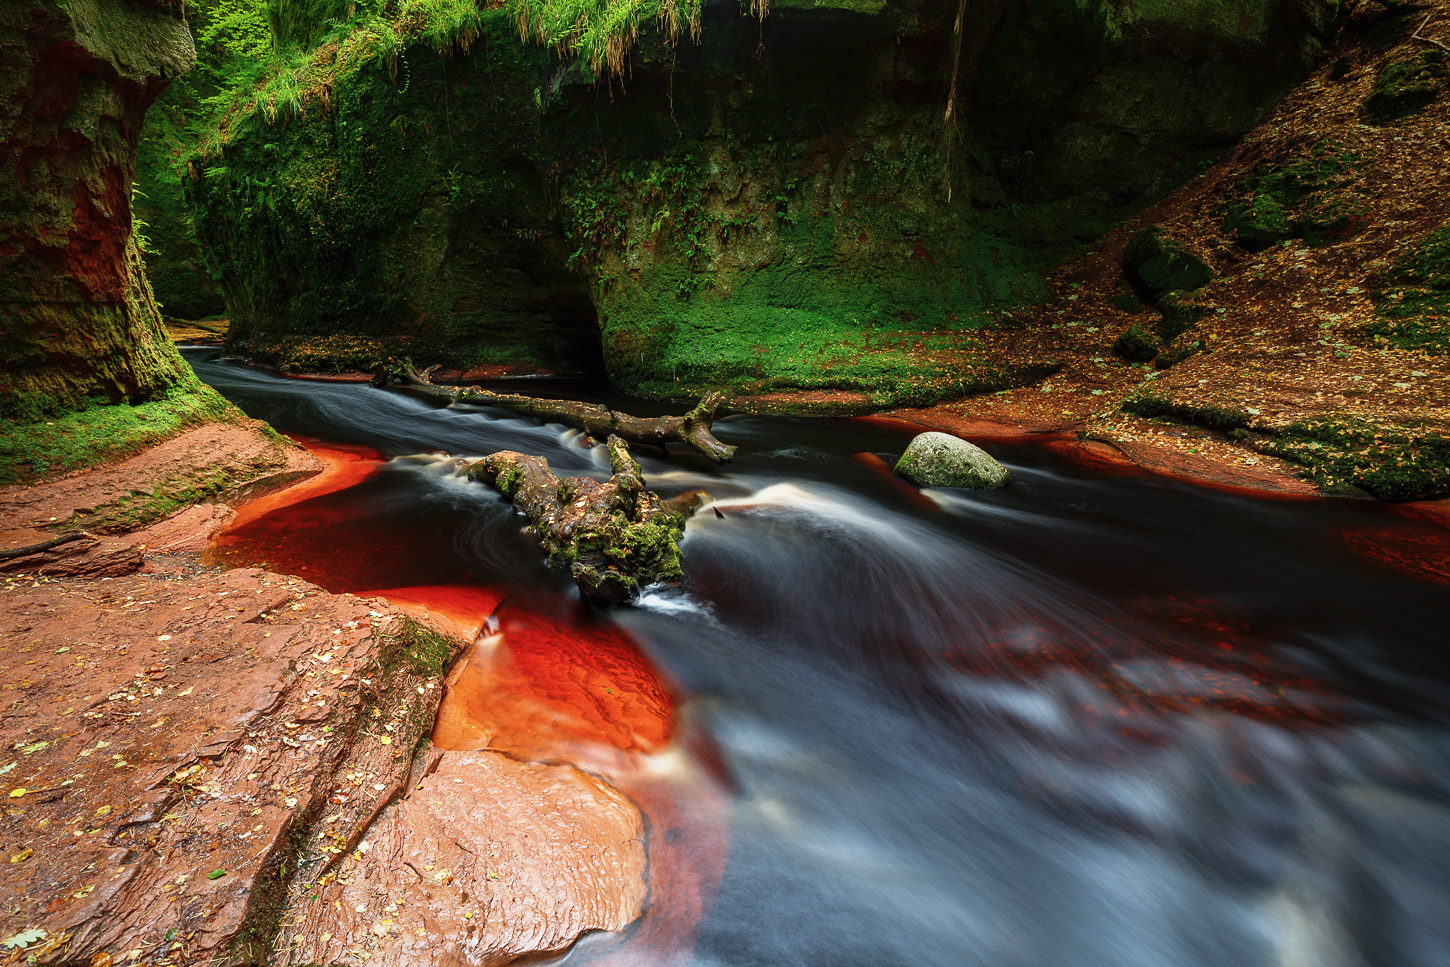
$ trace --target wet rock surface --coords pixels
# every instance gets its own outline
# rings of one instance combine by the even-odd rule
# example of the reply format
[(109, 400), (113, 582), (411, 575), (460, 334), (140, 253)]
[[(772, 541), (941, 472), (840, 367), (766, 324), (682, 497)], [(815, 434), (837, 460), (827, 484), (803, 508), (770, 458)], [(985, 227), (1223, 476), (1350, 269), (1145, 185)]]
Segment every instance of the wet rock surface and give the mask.
[(1010, 472), (999, 462), (974, 444), (946, 433), (932, 431), (920, 434), (912, 440), (896, 465), (896, 472), (922, 487), (959, 487), (977, 489), (994, 489), (1006, 486), (1010, 481)]
[[(221, 572), (200, 564), (198, 552), (224, 528), (267, 508), (345, 484), (354, 465), (333, 459), (324, 474), (237, 511), (223, 504), (196, 504), (140, 531), (79, 538), (35, 554), (13, 556), (0, 584), (0, 853), (11, 862), (0, 863), (0, 937), (27, 936), (23, 954), (66, 963), (234, 963), (345, 962), (364, 956), (398, 962), (499, 963), (568, 946), (584, 930), (616, 930), (637, 917), (645, 895), (643, 824), (638, 810), (617, 791), (569, 766), (521, 763), (491, 752), (427, 753), (448, 662), (496, 602), (487, 596), (440, 609), (440, 631), (408, 615), (428, 614), (429, 589), (405, 589), (399, 604), (326, 591), (305, 581), (250, 567)], [(0, 551), (53, 541), (57, 532), (22, 525), (66, 520), (134, 493), (160, 469), (232, 461), (254, 470), (253, 484), (313, 472), (310, 455), (249, 433), (211, 426), (112, 467), (0, 494)], [(124, 561), (126, 574), (96, 568), (108, 557)], [(87, 577), (55, 576), (58, 562)]]
[(290, 838), (331, 794), (334, 769), (349, 748), (341, 735), (352, 732), (378, 699), (383, 649), (401, 619), (378, 610), (384, 603), (328, 594), (301, 581), (250, 569), (219, 574), (167, 568), (109, 581), (7, 579), (0, 603), (0, 686), (7, 698), (0, 737), (7, 754), (1, 841), (13, 862), (0, 867), (0, 887), (11, 900), (0, 915), (0, 930), (45, 929), (52, 939), (66, 938), (66, 958), (79, 960), (96, 953), (215, 956), (265, 940), (265, 923), (254, 916), (258, 896), (276, 885), (280, 864), (291, 857)]
[(292, 914), (277, 947), (301, 964), (350, 962), (366, 949), (368, 964), (503, 964), (525, 954), (554, 952), (567, 947), (585, 930), (619, 930), (637, 917), (645, 896), (643, 830), (639, 811), (617, 791), (572, 767), (520, 762), (493, 752), (452, 752), (439, 755), (435, 770), (372, 826), (353, 858), (335, 878), (328, 877)]

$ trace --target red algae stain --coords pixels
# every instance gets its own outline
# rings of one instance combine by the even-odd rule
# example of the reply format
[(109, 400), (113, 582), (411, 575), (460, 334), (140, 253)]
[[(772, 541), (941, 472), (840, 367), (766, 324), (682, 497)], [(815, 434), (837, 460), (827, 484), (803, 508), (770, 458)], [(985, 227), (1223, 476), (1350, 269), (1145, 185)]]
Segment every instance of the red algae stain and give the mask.
[(445, 750), (492, 749), (526, 761), (567, 762), (600, 774), (634, 802), (648, 818), (650, 902), (641, 921), (624, 935), (601, 941), (589, 962), (624, 965), (646, 961), (657, 966), (687, 962), (702, 920), (713, 902), (728, 859), (728, 791), (702, 765), (694, 747), (709, 740), (687, 728), (682, 735), (674, 696), (627, 633), (612, 625), (561, 620), (507, 609), (496, 633), (480, 639), (451, 676), (433, 731), (434, 746)]
[(925, 512), (936, 513), (942, 509), (916, 487), (899, 477), (891, 466), (874, 453), (868, 452), (860, 452), (853, 455), (852, 459), (864, 466), (908, 500), (915, 507)]
[(949, 667), (984, 676), (1032, 678), (1070, 669), (1099, 688), (1102, 697), (1083, 712), (1139, 724), (1123, 733), (1150, 740), (1155, 733), (1142, 725), (1158, 714), (1188, 714), (1219, 708), (1249, 718), (1306, 724), (1338, 720), (1346, 704), (1337, 694), (1261, 644), (1266, 637), (1209, 599), (1171, 596), (1126, 603), (1132, 610), (1162, 631), (1144, 638), (1112, 636), (1088, 646), (1080, 642), (1081, 633), (1036, 622), (1037, 634), (1024, 636), (1019, 632), (972, 650), (961, 649), (940, 656)]
[(435, 726), (434, 744), (443, 749), (475, 749), (485, 746), (523, 758), (551, 761), (564, 749), (577, 751), (600, 744), (625, 752), (654, 753), (667, 747), (676, 729), (676, 712), (673, 696), (628, 635), (612, 625), (570, 625), (532, 614), (511, 614), (503, 619), (500, 633), (478, 642), (453, 680)]

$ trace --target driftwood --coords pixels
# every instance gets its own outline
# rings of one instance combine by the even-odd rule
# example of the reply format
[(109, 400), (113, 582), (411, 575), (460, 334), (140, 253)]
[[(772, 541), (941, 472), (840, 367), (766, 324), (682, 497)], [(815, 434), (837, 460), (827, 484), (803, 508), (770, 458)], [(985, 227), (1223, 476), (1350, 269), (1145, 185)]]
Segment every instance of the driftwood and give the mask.
[(432, 383), (429, 377), (435, 366), (418, 373), (409, 361), (380, 364), (374, 372), (373, 385), (384, 387), (399, 384), (406, 388), (456, 403), (497, 406), (525, 415), (578, 428), (590, 435), (602, 439), (614, 434), (625, 441), (662, 447), (671, 442), (683, 443), (722, 464), (733, 458), (736, 448), (719, 442), (712, 434), (713, 420), (724, 399), (720, 393), (707, 394), (692, 410), (682, 416), (643, 418), (615, 411), (601, 405), (562, 400), (541, 399), (515, 394), (496, 393), (476, 388), (444, 386)]
[(555, 476), (544, 457), (500, 450), (474, 463), (468, 477), (493, 485), (530, 520), (530, 529), (545, 550), (550, 566), (569, 570), (585, 598), (599, 604), (619, 604), (635, 600), (644, 584), (678, 581), (682, 576), (679, 541), (684, 531), (684, 512), (699, 503), (697, 492), (667, 502), (645, 488), (641, 467), (632, 457), (624, 440), (615, 434), (607, 439), (613, 475), (609, 481)]
[(83, 531), (79, 531), (49, 540), (21, 547), (4, 550), (0, 550), (0, 561), (5, 561), (38, 553), (79, 540), (97, 540), (94, 536)]

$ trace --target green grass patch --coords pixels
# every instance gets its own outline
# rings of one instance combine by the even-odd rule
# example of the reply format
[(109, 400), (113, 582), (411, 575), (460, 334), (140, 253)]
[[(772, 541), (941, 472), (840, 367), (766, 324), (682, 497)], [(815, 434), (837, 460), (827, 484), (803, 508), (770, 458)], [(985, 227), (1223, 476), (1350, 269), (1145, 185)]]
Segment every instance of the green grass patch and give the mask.
[(164, 397), (136, 405), (100, 405), (43, 420), (0, 424), (0, 483), (14, 483), (70, 471), (135, 454), (186, 429), (203, 423), (240, 420), (241, 414), (210, 387), (197, 383), (174, 390)]

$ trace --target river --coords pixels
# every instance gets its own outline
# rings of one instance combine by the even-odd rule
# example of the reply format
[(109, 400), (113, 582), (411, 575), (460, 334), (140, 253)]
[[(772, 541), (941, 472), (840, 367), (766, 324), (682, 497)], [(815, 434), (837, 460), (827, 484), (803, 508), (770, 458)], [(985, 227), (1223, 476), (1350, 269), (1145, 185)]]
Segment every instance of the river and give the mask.
[[(682, 749), (725, 791), (721, 806), (685, 819), (697, 840), (719, 845), (719, 861), (674, 948), (589, 937), (563, 958), (565, 963), (997, 967), (1446, 967), (1450, 946), (1450, 587), (1404, 574), (1405, 550), (1431, 530), (1368, 502), (1255, 500), (1143, 477), (1094, 475), (1041, 448), (989, 446), (1015, 475), (1005, 491), (913, 494), (876, 472), (869, 454), (894, 462), (910, 434), (864, 421), (734, 417), (716, 423), (716, 435), (741, 451), (722, 468), (695, 454), (636, 451), (650, 486), (668, 494), (700, 487), (717, 500), (690, 520), (684, 545), (685, 582), (596, 619), (630, 636), (675, 695), (694, 740)], [(559, 473), (607, 476), (601, 448), (587, 449), (577, 433), (494, 410), (449, 408), (366, 385), (285, 379), (219, 359), (215, 350), (187, 350), (199, 375), (250, 414), (312, 441), (370, 448), (385, 460), (361, 483), (258, 519), (228, 552), (230, 563), (265, 563), (342, 592), (449, 583), (506, 589), (532, 608), (567, 617), (581, 609), (569, 580), (545, 567), (521, 520), (494, 491), (458, 476), (455, 459), (509, 448), (544, 455)], [(590, 384), (513, 379), (512, 391), (600, 397)]]

